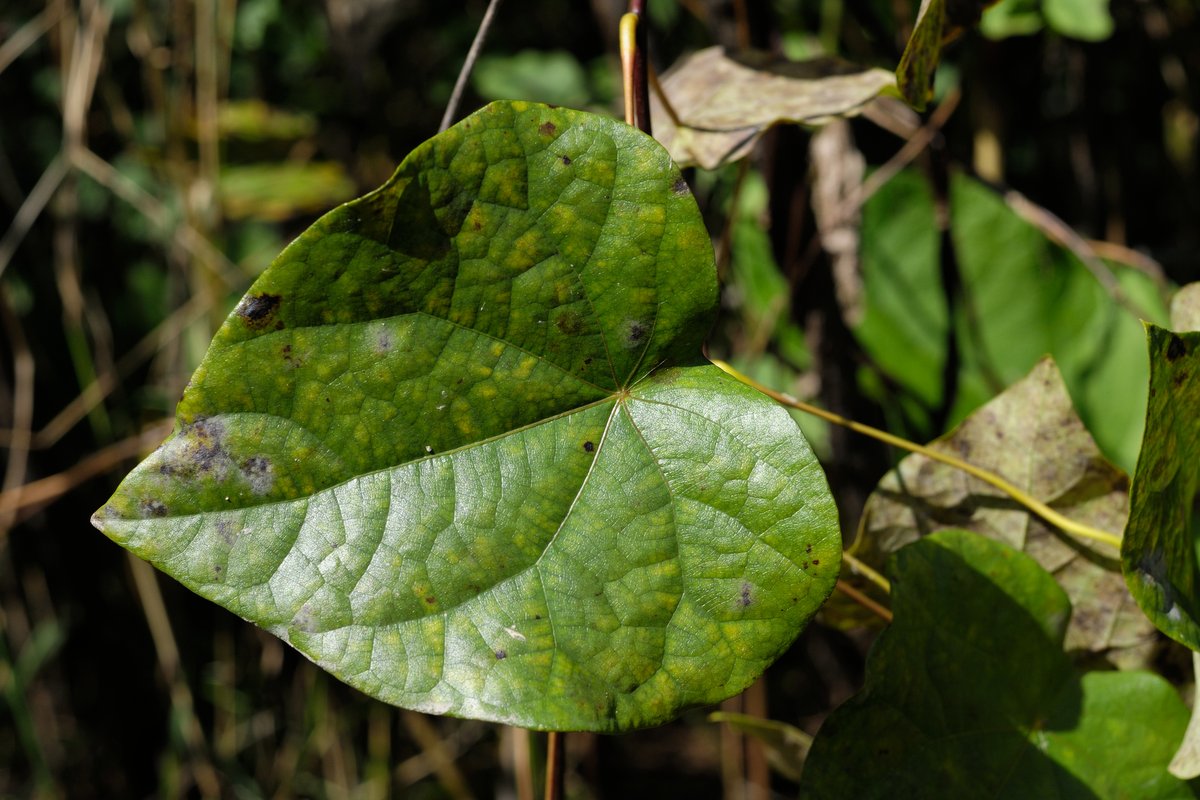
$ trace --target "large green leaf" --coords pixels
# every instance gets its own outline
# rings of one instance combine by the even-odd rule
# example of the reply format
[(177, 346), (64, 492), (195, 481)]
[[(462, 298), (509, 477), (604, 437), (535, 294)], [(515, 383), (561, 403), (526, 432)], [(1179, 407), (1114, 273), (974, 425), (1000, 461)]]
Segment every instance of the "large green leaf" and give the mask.
[[(1117, 552), (1109, 546), (1070, 537), (1047, 524), (998, 490), (957, 469), (913, 453), (883, 478), (868, 500), (851, 554), (880, 570), (890, 554), (919, 537), (946, 528), (967, 529), (1025, 552), (1055, 576), (1070, 598), (1074, 610), (1064, 643), (1068, 650), (1106, 658), (1126, 668), (1145, 665), (1154, 652), (1155, 630), (1131, 598), (1122, 576)], [(1005, 477), (1019, 488), (1073, 519), (1106, 531), (1121, 532), (1128, 516), (1128, 477), (1104, 459), (1077, 415), (1053, 359), (1045, 358), (1024, 378), (972, 414), (953, 432), (930, 445), (932, 449), (958, 456)]]
[(964, 531), (949, 530), (930, 535), (900, 550), (892, 562), (894, 624), (881, 635), (869, 657), (864, 690), (832, 714), (819, 730), (803, 770), (803, 798), (1137, 798), (1141, 799), (1194, 797), (1192, 789), (1166, 772), (1172, 753), (1187, 724), (1188, 712), (1171, 685), (1154, 674), (1135, 672), (1076, 672), (1061, 647), (1071, 608), (1064, 592), (1033, 559), (1001, 543)]
[(384, 187), (325, 216), (280, 255), (231, 314), (184, 394), (174, 435), (127, 479), (93, 521), (108, 535), (201, 594), (276, 633), (332, 673), (380, 699), (415, 709), (505, 721), (535, 728), (613, 731), (661, 723), (685, 707), (714, 702), (743, 689), (782, 651), (832, 590), (841, 553), (836, 514), (822, 472), (792, 420), (770, 401), (703, 364), (698, 351), (716, 308), (716, 282), (710, 242), (686, 183), (656, 142), (615, 120), (533, 104), (497, 102), (416, 149)]
[(1149, 392), (1145, 434), (1131, 490), (1131, 510), (1122, 545), (1122, 564), (1129, 587), (1139, 605), (1161, 631), (1194, 650), (1200, 650), (1200, 562), (1197, 557), (1195, 505), (1197, 488), (1200, 483), (1200, 375), (1200, 332), (1173, 332), (1147, 324), (1150, 365)]

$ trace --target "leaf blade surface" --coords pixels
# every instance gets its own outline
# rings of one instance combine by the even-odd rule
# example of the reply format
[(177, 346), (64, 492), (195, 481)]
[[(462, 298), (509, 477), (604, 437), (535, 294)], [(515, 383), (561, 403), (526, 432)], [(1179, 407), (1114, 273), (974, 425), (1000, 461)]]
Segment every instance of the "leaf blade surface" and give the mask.
[(701, 362), (699, 348), (716, 306), (711, 246), (685, 182), (658, 145), (628, 126), (582, 113), (523, 103), (498, 103), (414, 150), (385, 187), (328, 214), (280, 255), (231, 314), (184, 394), (173, 436), (129, 476), (94, 521), (106, 534), (198, 592), (280, 636), (328, 671), (373, 696), (406, 707), (548, 729), (616, 731), (663, 723), (688, 706), (718, 701), (744, 688), (788, 645), (832, 589), (841, 552), (836, 516), (820, 467), (785, 411)]

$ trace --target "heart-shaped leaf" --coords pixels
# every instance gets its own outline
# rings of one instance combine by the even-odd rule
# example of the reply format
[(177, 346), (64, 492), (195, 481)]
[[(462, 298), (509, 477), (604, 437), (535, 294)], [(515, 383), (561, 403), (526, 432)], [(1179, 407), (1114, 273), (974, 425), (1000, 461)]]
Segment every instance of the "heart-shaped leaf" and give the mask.
[(1187, 724), (1188, 712), (1173, 687), (1157, 675), (1141, 672), (1077, 672), (1061, 648), (1071, 608), (1065, 593), (1033, 559), (1001, 543), (964, 531), (945, 529), (900, 549), (891, 562), (895, 623), (881, 634), (868, 659), (864, 690), (830, 715), (816, 736), (804, 768), (801, 797), (808, 798), (1132, 798), (1136, 799), (1195, 797), (1193, 789), (1167, 773), (1172, 753)]
[(836, 513), (818, 463), (787, 413), (703, 363), (698, 350), (716, 309), (716, 281), (709, 239), (687, 185), (662, 148), (638, 131), (603, 117), (526, 103), (496, 103), (418, 147), (384, 187), (325, 216), (280, 255), (231, 314), (184, 394), (174, 435), (130, 475), (93, 521), (108, 535), (199, 593), (276, 633), (332, 673), (377, 698), (417, 710), (498, 720), (535, 728), (615, 731), (661, 723), (689, 706), (714, 702), (743, 689), (790, 643), (832, 589), (841, 555)]

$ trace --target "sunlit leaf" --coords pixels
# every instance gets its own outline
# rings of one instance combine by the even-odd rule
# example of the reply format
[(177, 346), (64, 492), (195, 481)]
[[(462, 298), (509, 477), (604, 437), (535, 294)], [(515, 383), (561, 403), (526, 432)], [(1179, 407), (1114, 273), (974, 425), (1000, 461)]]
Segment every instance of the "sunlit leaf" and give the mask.
[(1077, 672), (1061, 648), (1071, 608), (1064, 592), (1033, 559), (1000, 543), (966, 531), (946, 530), (924, 538), (900, 550), (891, 562), (893, 625), (883, 632), (869, 655), (864, 689), (825, 720), (808, 756), (800, 790), (803, 798), (1014, 798), (1178, 798), (1195, 796), (1192, 789), (1167, 773), (1167, 765), (1187, 723), (1187, 711), (1173, 687), (1157, 675), (1138, 672)]
[(379, 699), (418, 710), (498, 720), (533, 728), (615, 731), (663, 723), (684, 708), (718, 701), (743, 689), (788, 645), (832, 589), (841, 552), (837, 516), (820, 468), (790, 417), (772, 402), (702, 362), (699, 347), (716, 311), (716, 278), (708, 234), (681, 174), (653, 139), (607, 118), (527, 103), (496, 103), (418, 147), (384, 187), (325, 216), (280, 255), (229, 316), (180, 402), (174, 435), (129, 476), (93, 521), (108, 535), (198, 592), (280, 636), (330, 672)]
[[(1065, 639), (1066, 649), (1103, 656), (1124, 666), (1144, 666), (1153, 650), (1154, 629), (1130, 597), (1121, 574), (1118, 553), (1106, 545), (1069, 537), (1036, 517), (995, 488), (955, 468), (912, 453), (884, 478), (866, 503), (859, 534), (850, 552), (879, 570), (892, 552), (924, 535), (946, 528), (963, 528), (1003, 542), (1034, 557), (1064, 587), (1075, 609)], [(1053, 360), (1045, 359), (1026, 377), (968, 417), (955, 431), (930, 446), (996, 473), (1068, 517), (1101, 530), (1121, 532), (1128, 514), (1128, 477), (1104, 459), (1078, 417)]]
[(660, 98), (652, 94), (652, 115), (655, 136), (681, 165), (697, 165), (710, 169), (745, 156), (768, 126), (786, 122), (816, 126), (835, 118), (857, 115), (870, 100), (895, 86), (895, 77), (886, 70), (857, 66), (831, 57), (795, 63), (766, 53), (750, 52), (733, 55), (720, 47), (711, 47), (680, 60), (662, 79), (663, 92), (680, 124), (676, 125)]
[(1149, 398), (1144, 439), (1131, 491), (1131, 509), (1122, 547), (1122, 564), (1129, 587), (1144, 612), (1165, 634), (1195, 650), (1200, 650), (1200, 564), (1197, 560), (1195, 502), (1200, 470), (1200, 390), (1200, 332), (1173, 332), (1148, 324), (1147, 329), (1150, 363)]

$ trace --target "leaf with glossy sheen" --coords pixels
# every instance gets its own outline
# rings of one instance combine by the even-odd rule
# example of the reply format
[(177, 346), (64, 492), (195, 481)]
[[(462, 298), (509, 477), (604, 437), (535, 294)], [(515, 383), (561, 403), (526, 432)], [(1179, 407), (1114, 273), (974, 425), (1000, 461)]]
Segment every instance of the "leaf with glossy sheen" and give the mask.
[(965, 531), (949, 530), (930, 535), (898, 551), (892, 562), (894, 624), (881, 634), (869, 657), (864, 689), (829, 717), (818, 732), (804, 767), (802, 798), (889, 798), (1137, 798), (1141, 800), (1193, 797), (1195, 792), (1166, 771), (1173, 751), (1187, 724), (1188, 713), (1173, 687), (1155, 674), (1136, 672), (1077, 672), (1061, 648), (1071, 608), (1065, 593), (1033, 559), (1001, 543)]
[(698, 350), (716, 309), (716, 282), (710, 242), (686, 183), (655, 141), (611, 119), (533, 104), (497, 102), (415, 149), (384, 187), (325, 216), (282, 253), (231, 314), (184, 394), (173, 436), (129, 476), (93, 521), (108, 535), (199, 593), (275, 633), (332, 673), (377, 698), (418, 710), (503, 721), (535, 728), (616, 731), (664, 722), (686, 707), (718, 701), (746, 687), (793, 639), (832, 589), (841, 553), (837, 517), (820, 468), (792, 420), (772, 402), (703, 364)]
[(1147, 324), (1150, 364), (1149, 395), (1144, 439), (1131, 490), (1131, 511), (1122, 546), (1122, 566), (1131, 592), (1147, 616), (1167, 635), (1195, 650), (1200, 650), (1200, 563), (1196, 556), (1197, 528), (1194, 513), (1197, 489), (1200, 484), (1200, 351), (1200, 332), (1173, 332)]
[[(912, 453), (883, 478), (868, 500), (851, 554), (880, 570), (890, 554), (923, 535), (947, 528), (968, 529), (1027, 553), (1052, 574), (1070, 597), (1074, 610), (1065, 643), (1067, 650), (1104, 657), (1126, 668), (1145, 666), (1154, 651), (1155, 630), (1131, 598), (1121, 574), (1118, 553), (1107, 545), (1073, 538), (1050, 526), (998, 490), (958, 469)], [(1128, 477), (1104, 458), (1076, 414), (1054, 360), (1045, 358), (1027, 376), (968, 417), (955, 431), (931, 444), (931, 448), (954, 455), (1005, 477), (1019, 488), (1076, 521), (1119, 534), (1128, 518)]]
[(713, 169), (747, 155), (761, 134), (774, 124), (785, 123), (821, 126), (833, 119), (857, 115), (872, 99), (887, 91), (895, 92), (895, 76), (886, 70), (854, 65), (836, 58), (820, 58), (798, 63), (755, 51), (731, 54), (721, 47), (711, 47), (685, 57), (662, 78), (663, 91), (681, 125), (676, 124), (656, 93), (651, 97), (655, 136), (679, 164)]

